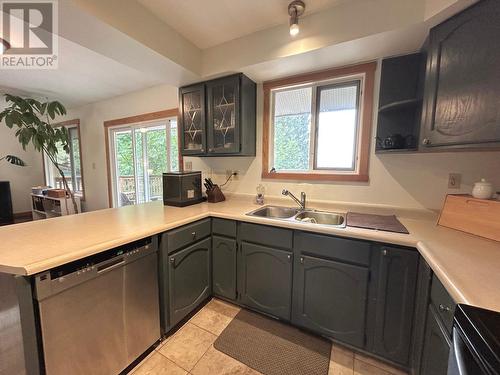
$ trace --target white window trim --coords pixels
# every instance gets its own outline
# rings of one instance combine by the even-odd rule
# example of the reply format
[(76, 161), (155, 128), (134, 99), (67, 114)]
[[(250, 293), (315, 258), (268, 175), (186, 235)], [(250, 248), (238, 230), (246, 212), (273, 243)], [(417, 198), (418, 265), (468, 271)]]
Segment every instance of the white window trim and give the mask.
[[(361, 127), (363, 123), (364, 105), (364, 98), (366, 78), (366, 73), (360, 73), (356, 74), (348, 75), (331, 79), (310, 82), (287, 86), (278, 87), (270, 90), (269, 101), (270, 99), (269, 124), (269, 143), (268, 145), (269, 165), (274, 168), (274, 117), (275, 111), (274, 100), (276, 92), (285, 91), (296, 88), (304, 88), (311, 87), (312, 91), (311, 102), (310, 142), (309, 163), (309, 170), (277, 170), (278, 173), (287, 173), (300, 175), (303, 174), (329, 174), (358, 175), (360, 168), (360, 160), (359, 153), (361, 149)], [(334, 169), (314, 169), (316, 148), (316, 134), (317, 126), (316, 122), (317, 112), (317, 91), (318, 87), (352, 82), (355, 81), (360, 81), (359, 90), (360, 88), (358, 99), (359, 105), (358, 109), (356, 129), (356, 149), (354, 170)]]

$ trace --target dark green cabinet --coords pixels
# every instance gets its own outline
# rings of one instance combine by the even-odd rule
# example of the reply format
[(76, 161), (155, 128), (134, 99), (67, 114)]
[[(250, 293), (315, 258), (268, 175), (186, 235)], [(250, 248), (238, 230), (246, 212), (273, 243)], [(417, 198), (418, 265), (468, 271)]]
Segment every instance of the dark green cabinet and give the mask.
[(185, 155), (197, 155), (206, 153), (206, 120), (205, 89), (205, 85), (202, 83), (181, 88), (179, 91), (179, 115), (180, 119), (179, 128), (181, 154)]
[(238, 278), (239, 300), (243, 304), (260, 311), (282, 319), (289, 320), (291, 308), (292, 274), (292, 253), (287, 251), (277, 249), (245, 242), (242, 242), (240, 246), (241, 250), (238, 256)]
[(500, 101), (500, 72), (498, 68), (500, 60), (500, 22), (500, 2), (496, 0), (483, 0), (430, 30), (429, 39), (422, 121), (422, 145), (427, 148), (447, 146), (466, 147), (498, 147), (500, 143), (500, 113), (497, 108)]
[(387, 246), (378, 246), (373, 249), (379, 253), (378, 277), (375, 281), (377, 285), (377, 293), (375, 313), (374, 346), (374, 353), (404, 365), (408, 365), (411, 342), (414, 313), (419, 255), (416, 250), (398, 248)]
[(212, 283), (213, 293), (218, 296), (224, 297), (233, 300), (236, 298), (236, 250), (237, 248), (235, 239), (223, 237), (217, 235), (213, 235), (212, 240)]
[(211, 292), (210, 285), (210, 263), (211, 241), (209, 237), (168, 256), (168, 269), (169, 307), (170, 327), (173, 327), (192, 311), (201, 303), (210, 296)]
[(232, 75), (181, 88), (179, 94), (181, 104), (180, 108), (181, 128), (183, 136), (181, 137), (182, 155), (211, 156), (237, 155), (242, 156), (255, 156), (256, 148), (256, 84), (242, 73)]
[(451, 341), (447, 333), (433, 307), (429, 306), (426, 329), (425, 333), (424, 346), (421, 365), (419, 373), (423, 375), (446, 375), (448, 367), (448, 359), (451, 343)]
[(369, 273), (369, 268), (302, 255), (295, 261), (293, 311), (292, 322), (296, 324), (341, 341), (359, 347), (364, 347)]

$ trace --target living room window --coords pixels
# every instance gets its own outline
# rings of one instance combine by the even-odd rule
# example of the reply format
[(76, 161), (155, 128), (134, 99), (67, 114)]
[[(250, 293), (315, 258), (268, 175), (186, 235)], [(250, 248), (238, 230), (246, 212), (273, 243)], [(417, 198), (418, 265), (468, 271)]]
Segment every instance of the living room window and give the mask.
[[(61, 168), (68, 183), (69, 188), (78, 196), (84, 200), (84, 193), (83, 174), (81, 158), (80, 127), (80, 121), (77, 119), (62, 122), (53, 126), (63, 126), (67, 128), (69, 135), (69, 154), (63, 150), (62, 145), (58, 145), (57, 161)], [(59, 172), (49, 159), (45, 154), (43, 158), (44, 166), (45, 181), (46, 185), (59, 189), (65, 188)]]
[(263, 178), (290, 179), (364, 181), (368, 181), (368, 156), (371, 127), (373, 92), (373, 79), (375, 63), (361, 65), (306, 74), (264, 83), (264, 102), (263, 171)]

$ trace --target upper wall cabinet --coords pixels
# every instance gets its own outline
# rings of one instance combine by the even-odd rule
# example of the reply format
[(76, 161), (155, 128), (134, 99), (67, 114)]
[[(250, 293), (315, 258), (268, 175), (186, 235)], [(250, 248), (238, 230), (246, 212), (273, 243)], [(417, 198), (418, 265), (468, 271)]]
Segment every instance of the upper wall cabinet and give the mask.
[(194, 155), (206, 152), (206, 131), (205, 100), (205, 84), (197, 84), (181, 88), (179, 92), (180, 107), (180, 122), (181, 150), (183, 155)]
[(376, 143), (376, 153), (410, 151), (417, 149), (421, 110), (421, 77), (423, 77), (424, 65), (423, 53), (412, 54), (384, 59), (382, 63)]
[(181, 114), (181, 129), (183, 133), (181, 139), (181, 149), (183, 155), (201, 156), (221, 156), (228, 155), (255, 156), (256, 122), (256, 84), (243, 74), (237, 74), (181, 88), (179, 92)]
[(430, 32), (422, 119), (421, 144), (425, 148), (444, 146), (465, 148), (470, 147), (500, 147), (500, 71), (498, 67), (500, 63), (500, 0), (484, 0), (433, 28)]

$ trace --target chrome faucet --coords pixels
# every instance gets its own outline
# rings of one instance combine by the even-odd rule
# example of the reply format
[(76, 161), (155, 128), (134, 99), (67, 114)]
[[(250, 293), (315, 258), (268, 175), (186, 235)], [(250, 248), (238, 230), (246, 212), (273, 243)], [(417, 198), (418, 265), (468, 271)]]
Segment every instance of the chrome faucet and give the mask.
[(303, 210), (307, 209), (306, 208), (306, 194), (305, 192), (301, 192), (301, 198), (300, 200), (296, 197), (291, 192), (286, 189), (283, 189), (282, 191), (282, 195), (286, 196), (290, 196), (300, 207)]

